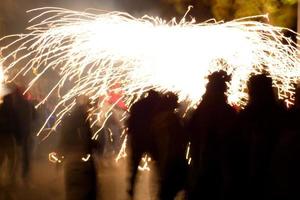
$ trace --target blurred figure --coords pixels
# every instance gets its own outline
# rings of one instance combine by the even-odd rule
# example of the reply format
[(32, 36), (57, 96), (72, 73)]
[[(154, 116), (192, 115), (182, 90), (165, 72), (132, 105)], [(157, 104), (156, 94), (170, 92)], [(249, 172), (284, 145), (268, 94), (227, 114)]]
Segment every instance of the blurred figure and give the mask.
[(227, 102), (227, 97), (225, 93), (227, 90), (226, 82), (230, 81), (230, 77), (223, 71), (218, 71), (213, 73), (208, 77), (209, 81), (206, 87), (206, 91), (201, 102), (192, 115), (188, 125), (188, 129), (190, 133), (191, 151), (192, 160), (189, 180), (188, 199), (196, 200), (201, 199), (205, 200), (208, 199), (224, 199), (226, 194), (228, 191), (229, 180), (228, 179), (229, 175), (227, 159), (227, 141), (231, 134), (236, 117), (236, 112)]
[[(119, 120), (121, 115), (122, 114), (123, 114), (121, 110), (117, 108), (113, 108), (110, 112), (111, 112), (111, 114), (109, 118), (105, 120), (105, 124), (101, 131), (100, 132), (98, 140), (99, 145), (97, 150), (102, 160), (104, 161), (103, 164), (106, 165), (110, 162), (107, 161), (109, 160), (113, 162), (110, 164), (115, 164), (115, 159), (119, 152), (122, 144), (121, 143), (121, 136), (123, 129), (123, 128)], [(97, 128), (101, 127), (98, 126)]]
[(159, 183), (160, 188), (159, 191), (159, 198), (162, 200), (171, 200), (175, 199), (177, 193), (185, 188), (187, 169), (187, 162), (185, 156), (187, 145), (187, 138), (184, 131), (183, 125), (179, 117), (175, 112), (175, 109), (178, 108), (178, 97), (174, 94), (170, 92), (162, 96), (161, 101), (159, 107), (159, 112), (156, 114), (151, 122), (150, 130), (151, 130), (156, 148), (159, 153), (157, 160)]
[(88, 117), (89, 101), (88, 97), (84, 96), (79, 96), (76, 100), (76, 105), (68, 116), (65, 117), (62, 122), (62, 126), (61, 139), (59, 148), (60, 152), (64, 158), (66, 198), (66, 200), (92, 200), (96, 199), (97, 193), (97, 186), (96, 173), (95, 166), (92, 154), (93, 152), (93, 146), (92, 135), (87, 117)]
[[(122, 100), (124, 93), (121, 83), (115, 83), (108, 89), (108, 93), (106, 97), (99, 97), (99, 101), (101, 101), (101, 111), (106, 115), (100, 115), (97, 125), (97, 128), (101, 128), (104, 122), (104, 125), (102, 129), (98, 139), (99, 143), (98, 148), (99, 146), (98, 152), (101, 156), (103, 161), (102, 164), (105, 166), (112, 166), (116, 164), (115, 160), (121, 148), (122, 142), (122, 133), (124, 129), (123, 125), (120, 121), (120, 119), (124, 118), (128, 110), (127, 106)], [(106, 114), (110, 116), (107, 119)], [(112, 162), (108, 162), (109, 159)]]
[[(13, 104), (13, 94), (9, 94), (3, 97), (3, 102), (0, 106), (0, 168), (2, 169), (0, 172), (1, 181), (0, 184), (0, 199), (9, 199), (9, 196), (2, 196), (9, 194), (8, 189), (13, 190), (15, 186), (16, 176), (15, 177), (16, 169), (16, 134), (17, 132), (15, 124), (15, 110)], [(3, 165), (6, 159), (6, 171)], [(5, 180), (3, 179), (5, 176)]]
[(161, 98), (159, 93), (153, 90), (150, 90), (147, 97), (141, 99), (134, 104), (132, 106), (130, 110), (130, 115), (127, 122), (129, 143), (131, 151), (130, 160), (130, 179), (128, 192), (131, 198), (133, 198), (134, 194), (135, 185), (138, 168), (142, 156), (146, 153), (150, 154), (152, 159), (156, 160), (158, 156), (153, 139), (151, 135), (150, 127), (151, 121), (157, 113), (159, 106)]
[(272, 86), (272, 79), (263, 74), (251, 76), (248, 83), (249, 101), (245, 109), (241, 111), (237, 124), (238, 128), (238, 145), (236, 151), (236, 157), (234, 165), (235, 166), (234, 170), (235, 174), (234, 178), (235, 184), (235, 199), (269, 199), (272, 191), (271, 175), (273, 159), (275, 155), (274, 153), (279, 141), (279, 137), (283, 127), (285, 114), (284, 109), (278, 102), (275, 96)]
[(23, 91), (20, 87), (16, 87), (12, 94), (13, 95), (15, 114), (15, 126), (17, 126), (17, 133), (18, 131), (16, 138), (17, 144), (20, 150), (21, 160), (21, 168), (22, 178), (25, 183), (27, 183), (29, 177), (30, 167), (31, 154), (33, 146), (33, 131), (34, 123), (36, 119), (36, 112), (34, 107), (28, 96), (22, 94), (23, 92), (21, 91)]

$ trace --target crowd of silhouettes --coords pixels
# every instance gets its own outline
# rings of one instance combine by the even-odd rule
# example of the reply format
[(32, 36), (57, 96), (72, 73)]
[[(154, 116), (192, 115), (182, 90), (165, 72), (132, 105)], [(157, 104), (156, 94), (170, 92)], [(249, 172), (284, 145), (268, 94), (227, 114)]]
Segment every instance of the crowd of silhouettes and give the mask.
[[(128, 194), (130, 198), (134, 199), (138, 170), (142, 157), (147, 155), (152, 158), (157, 176), (158, 194), (158, 200), (174, 200), (179, 193), (183, 191), (185, 200), (222, 200), (285, 199), (300, 199), (300, 154), (300, 88), (295, 87), (294, 105), (289, 108), (276, 96), (271, 77), (266, 74), (252, 75), (248, 81), (247, 90), (249, 97), (248, 103), (243, 108), (237, 109), (228, 103), (227, 94), (228, 84), (232, 78), (223, 70), (214, 72), (209, 75), (206, 90), (198, 106), (187, 117), (183, 117), (177, 95), (171, 92), (158, 92), (151, 89), (131, 106), (126, 123), (128, 136), (129, 166)], [(64, 175), (66, 199), (75, 200), (90, 200), (97, 199), (97, 171), (93, 155), (99, 147), (99, 143), (92, 139), (92, 132), (88, 118), (91, 102), (87, 96), (79, 96), (76, 100), (76, 105), (63, 117), (60, 129), (61, 135), (57, 151), (64, 156)], [(21, 152), (21, 166), (22, 178), (24, 182), (28, 179), (32, 141), (31, 135), (36, 114), (31, 102), (22, 95), (21, 90), (16, 87), (11, 93), (4, 96), (0, 109), (0, 167), (6, 159), (7, 167), (7, 185), (15, 185), (17, 150)], [(112, 126), (116, 122), (112, 120), (107, 124)], [(116, 144), (120, 145), (120, 141), (116, 140)]]
[[(129, 139), (129, 145), (131, 149), (129, 195), (133, 198), (138, 166), (142, 156), (146, 154), (152, 156), (158, 172), (159, 199), (164, 200), (174, 199), (179, 191), (185, 191), (185, 198), (190, 200), (221, 199), (299, 199), (300, 161), (298, 154), (300, 153), (300, 130), (299, 126), (300, 114), (300, 88), (296, 89), (295, 101), (294, 106), (288, 109), (277, 97), (270, 77), (266, 74), (252, 75), (248, 81), (248, 90), (249, 100), (246, 106), (239, 110), (228, 103), (227, 96), (227, 86), (231, 78), (226, 72), (221, 70), (209, 75), (205, 93), (200, 103), (187, 119), (179, 117), (177, 97), (174, 93), (161, 93), (151, 90), (146, 97), (142, 98), (131, 107), (130, 114), (127, 122)], [(190, 150), (191, 161), (186, 157), (188, 142), (190, 142)]]

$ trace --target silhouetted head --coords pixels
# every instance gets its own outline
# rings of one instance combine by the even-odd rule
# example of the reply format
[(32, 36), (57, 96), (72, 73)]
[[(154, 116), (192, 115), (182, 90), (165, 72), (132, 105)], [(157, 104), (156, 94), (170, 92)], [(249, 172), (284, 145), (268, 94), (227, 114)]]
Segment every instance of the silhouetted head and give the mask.
[(88, 96), (84, 95), (80, 95), (76, 97), (76, 102), (77, 106), (84, 108), (86, 110), (88, 110), (90, 108), (91, 104), (91, 102)]
[(275, 100), (275, 97), (272, 85), (272, 79), (265, 74), (258, 74), (260, 75), (255, 75), (251, 76), (248, 82), (248, 90), (250, 103), (267, 103)]
[(160, 93), (152, 89), (147, 92), (147, 96), (145, 97), (150, 98), (158, 98), (160, 95)]
[(10, 106), (14, 105), (13, 104), (13, 94), (8, 94), (4, 96), (3, 99), (3, 105)]
[(224, 94), (227, 90), (227, 85), (226, 83), (231, 80), (231, 76), (226, 73), (225, 71), (221, 70), (219, 71), (213, 72), (212, 74), (208, 76), (208, 82), (206, 86), (206, 92), (204, 96), (205, 97), (210, 98), (213, 96), (218, 97), (222, 97), (223, 100), (224, 98)]
[(168, 92), (162, 96), (162, 105), (164, 110), (173, 110), (178, 107), (178, 97), (175, 93), (171, 92)]
[(152, 106), (158, 103), (158, 100), (159, 102), (161, 98), (161, 94), (158, 92), (154, 90), (149, 90), (146, 95), (146, 102), (148, 102), (147, 104), (150, 106)]

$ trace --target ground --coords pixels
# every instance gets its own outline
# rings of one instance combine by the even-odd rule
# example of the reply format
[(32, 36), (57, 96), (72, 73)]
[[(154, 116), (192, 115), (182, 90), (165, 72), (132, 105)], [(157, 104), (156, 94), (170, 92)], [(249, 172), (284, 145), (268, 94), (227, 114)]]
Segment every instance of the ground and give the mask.
[[(51, 200), (49, 199), (64, 200), (63, 166), (58, 166), (50, 162), (45, 158), (41, 158), (33, 160), (30, 179), (30, 180), (26, 186), (19, 180), (17, 180), (17, 187), (0, 187), (11, 195), (8, 196), (0, 197), (1, 200), (17, 199), (28, 200)], [(121, 160), (117, 163), (112, 159), (105, 159), (97, 162), (98, 179), (99, 183), (98, 190), (98, 199), (105, 200), (124, 200), (128, 199), (126, 190), (127, 188), (127, 163), (126, 159)], [(145, 171), (139, 173), (138, 183), (137, 187), (135, 200), (150, 200), (155, 199), (155, 184), (150, 184), (153, 172)]]

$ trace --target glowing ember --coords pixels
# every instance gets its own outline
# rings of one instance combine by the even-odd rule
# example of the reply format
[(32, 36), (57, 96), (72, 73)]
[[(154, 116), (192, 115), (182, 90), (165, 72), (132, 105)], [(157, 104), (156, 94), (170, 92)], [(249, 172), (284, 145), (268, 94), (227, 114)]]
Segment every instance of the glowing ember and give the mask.
[[(45, 102), (54, 91), (59, 91), (58, 103), (51, 114), (56, 115), (57, 121), (52, 130), (56, 128), (64, 114), (74, 106), (74, 97), (84, 93), (97, 103), (92, 110), (92, 120), (99, 120), (103, 115), (102, 125), (110, 114), (114, 105), (122, 100), (128, 107), (139, 96), (152, 87), (160, 91), (170, 90), (178, 93), (180, 100), (188, 99), (193, 106), (199, 101), (204, 92), (208, 74), (215, 70), (222, 69), (232, 74), (232, 80), (229, 86), (229, 103), (243, 105), (247, 102), (246, 83), (250, 74), (256, 74), (266, 70), (273, 79), (280, 98), (290, 97), (293, 82), (294, 84), (300, 75), (299, 62), (297, 46), (291, 39), (284, 36), (282, 32), (285, 29), (254, 21), (248, 21), (258, 17), (242, 19), (224, 23), (212, 21), (197, 24), (194, 20), (188, 22), (183, 19), (178, 23), (174, 20), (167, 22), (161, 19), (147, 16), (137, 19), (125, 13), (115, 12), (96, 14), (80, 12), (57, 8), (40, 8), (30, 12), (38, 12), (38, 16), (30, 21), (38, 23), (28, 28), (28, 33), (3, 38), (2, 41), (12, 37), (16, 37), (14, 41), (1, 50), (12, 52), (0, 59), (0, 62), (6, 66), (5, 71), (10, 72), (20, 65), (24, 66), (16, 75), (25, 75), (32, 71), (37, 75), (31, 82), (28, 89), (39, 80), (41, 76), (46, 76), (46, 71), (50, 69), (55, 70), (61, 78), (41, 103)], [(100, 109), (109, 98), (111, 92), (123, 94), (115, 103), (106, 110)], [(72, 87), (65, 92), (60, 92), (66, 84)], [(121, 87), (114, 87), (117, 83)]]

